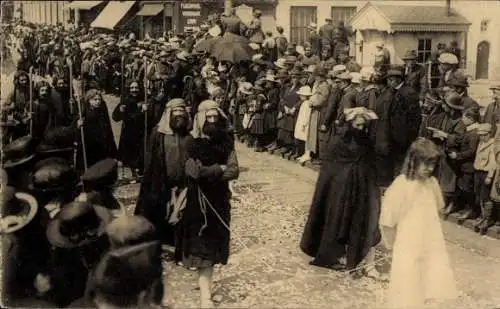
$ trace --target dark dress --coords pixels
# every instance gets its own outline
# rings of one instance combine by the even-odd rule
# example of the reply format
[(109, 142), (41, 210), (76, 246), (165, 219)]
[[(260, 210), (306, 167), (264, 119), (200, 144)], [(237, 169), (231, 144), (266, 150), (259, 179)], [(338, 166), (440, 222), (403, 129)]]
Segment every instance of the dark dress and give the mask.
[[(84, 131), (87, 162), (88, 167), (106, 158), (117, 158), (117, 150), (111, 126), (109, 115), (104, 100), (98, 108), (90, 108), (88, 103), (85, 104), (83, 113), (84, 123), (83, 127)], [(82, 143), (79, 142), (77, 162), (77, 166), (79, 170), (83, 170)], [(78, 136), (80, 140), (81, 134), (79, 128), (78, 131)]]
[(376, 175), (373, 165), (374, 151), (369, 140), (368, 136), (342, 128), (343, 132), (333, 137), (327, 145), (327, 152), (323, 159), (321, 168), (308, 218), (301, 241), (300, 247), (303, 252), (315, 258), (316, 265), (329, 266), (336, 264), (339, 258), (347, 254), (347, 269), (353, 269), (361, 262), (371, 248), (380, 242), (380, 233), (378, 227), (378, 221), (380, 210), (380, 194), (376, 184)]
[[(200, 175), (198, 179), (189, 178), (186, 207), (177, 231), (176, 260), (181, 261), (187, 267), (209, 267), (215, 264), (226, 264), (229, 256), (230, 231), (225, 227), (230, 225), (230, 193), (228, 182), (238, 177), (238, 166), (233, 141), (228, 135), (223, 141), (215, 143), (205, 138), (198, 138), (189, 140), (187, 145), (188, 157), (194, 160), (200, 160), (203, 166), (200, 171)], [(223, 172), (219, 165), (227, 165), (227, 170)], [(200, 202), (205, 196), (211, 204)], [(224, 223), (215, 215), (214, 210), (219, 214)]]
[[(130, 97), (126, 97), (121, 104), (117, 105), (112, 114), (112, 119), (115, 121), (122, 121), (122, 124), (120, 138), (118, 149), (118, 158), (125, 166), (136, 169), (143, 169), (144, 165), (144, 133), (146, 128), (145, 125), (145, 113), (143, 112), (138, 104), (143, 102), (142, 95), (136, 98)], [(153, 121), (153, 113), (152, 109), (148, 109), (148, 132), (150, 132)], [(124, 112), (120, 111), (120, 106), (127, 106)]]

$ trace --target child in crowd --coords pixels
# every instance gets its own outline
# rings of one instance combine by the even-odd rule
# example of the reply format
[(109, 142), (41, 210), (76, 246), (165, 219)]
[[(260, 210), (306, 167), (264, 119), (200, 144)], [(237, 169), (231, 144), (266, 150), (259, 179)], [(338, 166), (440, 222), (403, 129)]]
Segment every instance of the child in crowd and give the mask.
[(475, 226), (475, 231), (481, 234), (485, 234), (487, 230), (493, 223), (493, 203), (490, 197), (491, 187), (497, 164), (495, 159), (494, 146), (494, 140), (491, 136), (492, 127), (490, 123), (485, 123), (480, 125), (477, 131), (480, 140), (477, 149), (474, 164), (475, 173), (474, 177), (474, 181), (476, 200), (476, 205), (479, 205), (481, 209), (481, 217), (479, 222)]
[(479, 211), (476, 206), (474, 191), (474, 159), (479, 141), (479, 136), (477, 132), (479, 125), (478, 121), (480, 117), (479, 108), (474, 107), (464, 111), (461, 120), (460, 120), (466, 131), (462, 134), (450, 135), (447, 144), (447, 150), (450, 161), (456, 170), (457, 176), (457, 188), (455, 204), (461, 206), (464, 210), (462, 214), (458, 216), (458, 221), (461, 225), (466, 219), (477, 218)]
[(305, 154), (305, 143), (307, 139), (309, 130), (309, 123), (311, 112), (311, 108), (309, 100), (312, 95), (312, 89), (308, 86), (302, 86), (297, 93), (300, 97), (300, 106), (297, 120), (295, 125), (294, 138), (295, 136), (296, 145), (294, 153), (296, 159)]
[(401, 174), (397, 177), (387, 190), (383, 200), (380, 221), (381, 230), (386, 247), (393, 250), (388, 299), (388, 308), (424, 308), (424, 304), (427, 299), (442, 300), (450, 300), (458, 296), (454, 276), (446, 250), (444, 238), (437, 211), (444, 206), (444, 201), (440, 187), (433, 173), (440, 156), (440, 152), (434, 143), (428, 139), (420, 138), (411, 145), (404, 163)]

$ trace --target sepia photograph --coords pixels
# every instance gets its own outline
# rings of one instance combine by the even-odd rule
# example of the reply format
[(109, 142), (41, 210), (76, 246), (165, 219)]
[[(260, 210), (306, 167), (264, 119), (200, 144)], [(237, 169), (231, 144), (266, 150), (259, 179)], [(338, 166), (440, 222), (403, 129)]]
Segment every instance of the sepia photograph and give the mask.
[(0, 6), (0, 306), (4, 308), (195, 309), (500, 309), (500, 0), (206, 0), (96, 1), (32, 1), (2, 0)]

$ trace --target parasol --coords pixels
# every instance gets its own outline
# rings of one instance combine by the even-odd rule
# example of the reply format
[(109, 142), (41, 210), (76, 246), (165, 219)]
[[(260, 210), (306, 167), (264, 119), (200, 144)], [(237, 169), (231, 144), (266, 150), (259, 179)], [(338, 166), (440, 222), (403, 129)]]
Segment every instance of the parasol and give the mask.
[(211, 55), (216, 58), (217, 61), (227, 61), (232, 63), (236, 63), (241, 61), (250, 60), (254, 53), (253, 49), (249, 45), (250, 41), (246, 38), (241, 36), (230, 33), (226, 33), (223, 37), (218, 40), (211, 50)]
[(231, 42), (232, 43), (239, 43), (248, 44), (251, 42), (245, 37), (241, 36), (228, 32), (226, 32), (222, 37), (218, 36), (219, 37), (213, 37), (202, 41), (197, 44), (194, 48), (195, 51), (202, 52), (210, 53), (212, 52), (214, 47), (219, 43)]

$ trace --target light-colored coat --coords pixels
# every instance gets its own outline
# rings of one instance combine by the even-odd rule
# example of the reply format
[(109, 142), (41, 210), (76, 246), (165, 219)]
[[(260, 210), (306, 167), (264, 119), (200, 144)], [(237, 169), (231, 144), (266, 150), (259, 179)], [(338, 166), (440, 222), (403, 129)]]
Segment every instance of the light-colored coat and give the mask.
[(312, 89), (313, 94), (310, 99), (311, 106), (312, 108), (310, 118), (309, 130), (308, 137), (306, 141), (306, 149), (311, 151), (316, 154), (318, 150), (318, 134), (320, 115), (320, 110), (326, 102), (329, 95), (330, 87), (326, 81), (322, 81), (320, 82), (315, 82)]
[(303, 141), (307, 141), (309, 132), (309, 127), (311, 115), (311, 109), (310, 102), (311, 101), (307, 100), (301, 103), (299, 111), (297, 120), (295, 126), (294, 135), (295, 139), (297, 139)]

